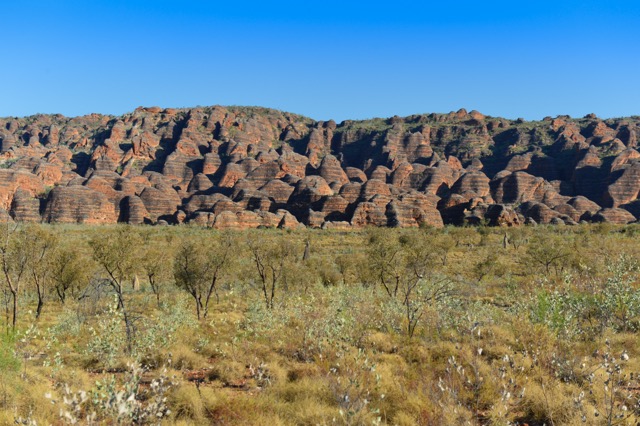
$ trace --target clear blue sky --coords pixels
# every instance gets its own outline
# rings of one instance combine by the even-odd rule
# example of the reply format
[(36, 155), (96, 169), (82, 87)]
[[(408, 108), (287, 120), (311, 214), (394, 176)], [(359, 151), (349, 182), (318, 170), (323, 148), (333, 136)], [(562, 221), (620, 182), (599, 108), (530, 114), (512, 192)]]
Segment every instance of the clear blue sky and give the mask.
[(604, 118), (640, 114), (640, 3), (636, 1), (519, 0), (503, 1), (319, 1), (205, 1), (127, 0), (45, 1), (15, 0), (1, 4), (0, 117), (59, 112), (71, 116), (93, 112), (120, 114), (141, 106), (185, 107), (199, 105), (259, 105), (300, 113), (316, 119), (354, 119), (428, 112), (448, 112), (462, 107), (479, 110), (485, 114), (534, 119), (561, 114), (580, 116), (593, 112)]

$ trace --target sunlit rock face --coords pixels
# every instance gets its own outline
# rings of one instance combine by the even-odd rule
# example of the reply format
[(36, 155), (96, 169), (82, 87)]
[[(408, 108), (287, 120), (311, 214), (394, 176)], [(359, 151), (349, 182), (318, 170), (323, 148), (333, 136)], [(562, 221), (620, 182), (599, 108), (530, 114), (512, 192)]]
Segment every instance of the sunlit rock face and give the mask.
[(640, 153), (636, 150), (639, 121), (636, 117), (602, 120), (592, 114), (577, 120), (564, 115), (535, 122), (497, 118), (462, 109), (448, 114), (433, 114), (360, 121), (324, 122), (272, 109), (213, 106), (185, 109), (141, 108), (119, 117), (96, 114), (71, 118), (53, 114), (0, 120), (0, 208), (18, 222), (104, 223), (191, 223), (223, 229), (267, 227), (296, 228), (301, 226), (348, 229), (367, 226), (413, 227), (473, 223), (513, 226), (527, 222), (569, 224), (585, 221), (624, 223), (636, 221), (640, 214)]

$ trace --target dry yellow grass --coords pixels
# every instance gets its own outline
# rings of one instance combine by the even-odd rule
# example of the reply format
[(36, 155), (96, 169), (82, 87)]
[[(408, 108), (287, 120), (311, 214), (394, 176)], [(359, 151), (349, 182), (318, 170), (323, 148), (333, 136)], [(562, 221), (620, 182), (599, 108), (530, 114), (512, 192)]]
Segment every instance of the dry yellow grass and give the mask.
[[(24, 287), (16, 339), (4, 338), (0, 352), (0, 425), (28, 418), (40, 424), (59, 424), (65, 385), (73, 392), (117, 392), (130, 384), (130, 363), (140, 361), (147, 367), (136, 389), (141, 406), (147, 407), (153, 399), (150, 384), (164, 374), (173, 385), (164, 392), (170, 412), (162, 424), (290, 425), (367, 424), (414, 425), (544, 423), (557, 425), (606, 424), (607, 416), (619, 416), (616, 424), (632, 424), (636, 419), (639, 383), (628, 374), (640, 370), (640, 351), (636, 331), (640, 323), (640, 311), (634, 311), (638, 282), (636, 269), (629, 272), (631, 279), (619, 299), (630, 318), (614, 317), (597, 307), (606, 303), (607, 282), (615, 275), (609, 268), (622, 254), (632, 259), (640, 252), (635, 227), (581, 227), (571, 228), (499, 229), (377, 230), (388, 243), (426, 244), (435, 257), (426, 272), (434, 281), (445, 277), (452, 290), (441, 299), (415, 299), (416, 295), (429, 295), (430, 288), (422, 280), (414, 293), (405, 293), (412, 271), (401, 259), (391, 265), (401, 272), (398, 295), (390, 297), (379, 280), (381, 272), (368, 263), (370, 232), (290, 232), (255, 231), (235, 234), (234, 264), (218, 287), (219, 303), (213, 297), (207, 318), (196, 321), (193, 297), (174, 286), (170, 276), (162, 282), (160, 307), (140, 271), (138, 290), (126, 285), (124, 296), (135, 321), (137, 346), (127, 353), (119, 310), (108, 311), (113, 299), (106, 285), (62, 306), (51, 287), (41, 319), (33, 321), (34, 300), (31, 286)], [(248, 239), (311, 241), (311, 261), (303, 262), (300, 251), (278, 285), (273, 309), (267, 309), (251, 255), (241, 240)], [(48, 227), (90, 257), (89, 240), (97, 235), (109, 235), (112, 228), (59, 226)], [(216, 232), (190, 227), (167, 228), (127, 228), (131, 232), (145, 232), (145, 238), (156, 245), (168, 244), (163, 234), (171, 234), (173, 242), (200, 234), (215, 238)], [(565, 242), (573, 249), (549, 270), (536, 266), (532, 256), (543, 256), (533, 241)], [(415, 333), (409, 337), (407, 307), (418, 308)], [(82, 415), (96, 410), (106, 422), (109, 415), (99, 404), (84, 403)], [(104, 271), (90, 261), (92, 286), (105, 278)], [(523, 239), (516, 246), (502, 247), (504, 232)], [(113, 376), (115, 389), (100, 391), (95, 382), (109, 383)], [(606, 380), (613, 384), (614, 392), (604, 389)], [(613, 408), (607, 402), (613, 394)]]

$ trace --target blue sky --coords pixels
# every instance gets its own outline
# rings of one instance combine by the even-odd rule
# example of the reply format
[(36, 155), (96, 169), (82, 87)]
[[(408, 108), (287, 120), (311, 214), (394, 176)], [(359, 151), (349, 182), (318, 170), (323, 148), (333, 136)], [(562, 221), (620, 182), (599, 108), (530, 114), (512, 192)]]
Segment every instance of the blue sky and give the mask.
[(71, 116), (93, 112), (121, 114), (140, 106), (185, 107), (199, 105), (256, 105), (282, 109), (320, 119), (357, 119), (430, 112), (448, 112), (463, 107), (491, 115), (534, 119), (561, 114), (580, 116), (593, 112), (604, 118), (640, 114), (640, 1), (455, 1), (440, 2), (396, 0), (391, 2), (285, 1), (101, 1), (20, 1), (5, 2), (1, 7), (0, 116), (22, 116), (37, 113), (60, 113)]

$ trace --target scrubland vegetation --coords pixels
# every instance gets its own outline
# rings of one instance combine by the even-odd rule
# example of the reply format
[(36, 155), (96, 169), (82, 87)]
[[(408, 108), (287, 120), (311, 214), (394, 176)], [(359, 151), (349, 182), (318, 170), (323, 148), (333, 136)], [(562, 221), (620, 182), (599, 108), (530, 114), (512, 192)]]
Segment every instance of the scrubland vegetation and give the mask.
[(279, 424), (502, 425), (617, 425), (636, 424), (640, 417), (640, 347), (637, 333), (640, 326), (640, 311), (638, 226), (597, 225), (554, 227), (412, 229), (371, 229), (359, 232), (257, 230), (225, 233), (194, 227), (127, 227), (47, 226), (3, 224), (0, 231), (3, 327), (0, 339), (0, 424), (66, 424)]

